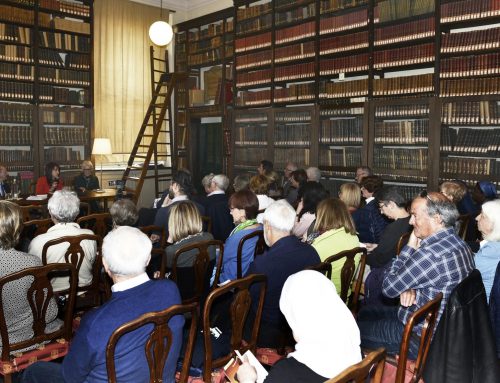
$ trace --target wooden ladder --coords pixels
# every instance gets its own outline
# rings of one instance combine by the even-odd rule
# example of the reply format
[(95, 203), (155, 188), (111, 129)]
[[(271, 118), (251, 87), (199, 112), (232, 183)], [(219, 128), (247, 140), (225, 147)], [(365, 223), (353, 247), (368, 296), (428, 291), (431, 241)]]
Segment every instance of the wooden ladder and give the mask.
[[(153, 92), (152, 98), (137, 137), (122, 178), (124, 189), (128, 194), (132, 195), (132, 199), (137, 204), (145, 179), (154, 179), (156, 196), (159, 192), (159, 182), (171, 180), (172, 173), (173, 136), (171, 103), (175, 88), (186, 80), (187, 76), (183, 73), (163, 73), (160, 78)], [(152, 170), (152, 174), (148, 174), (148, 170)]]

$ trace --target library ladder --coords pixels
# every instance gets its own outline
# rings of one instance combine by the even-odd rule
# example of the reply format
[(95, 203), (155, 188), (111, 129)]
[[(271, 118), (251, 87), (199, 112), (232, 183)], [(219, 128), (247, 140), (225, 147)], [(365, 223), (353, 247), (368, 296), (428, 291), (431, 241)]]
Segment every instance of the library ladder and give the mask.
[(138, 201), (145, 179), (154, 179), (157, 194), (159, 181), (166, 181), (171, 179), (172, 171), (172, 150), (173, 140), (171, 104), (175, 89), (187, 79), (186, 74), (174, 73), (165, 73), (160, 78), (155, 88), (143, 122), (139, 131), (126, 168), (122, 178), (124, 189), (127, 193), (132, 195), (135, 203)]

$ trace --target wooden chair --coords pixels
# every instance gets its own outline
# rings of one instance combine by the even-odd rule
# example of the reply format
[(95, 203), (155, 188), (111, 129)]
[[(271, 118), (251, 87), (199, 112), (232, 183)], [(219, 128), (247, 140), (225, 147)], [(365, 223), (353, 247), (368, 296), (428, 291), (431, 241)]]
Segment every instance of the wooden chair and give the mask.
[(242, 278), (242, 253), (244, 244), (246, 241), (256, 237), (258, 237), (257, 240), (254, 252), (254, 257), (260, 254), (264, 253), (267, 247), (264, 239), (263, 230), (256, 230), (251, 233), (246, 235), (240, 239), (237, 250), (237, 278)]
[(122, 336), (143, 326), (150, 324), (154, 324), (151, 333), (145, 343), (144, 349), (150, 372), (150, 377), (149, 382), (154, 383), (163, 381), (163, 371), (172, 343), (173, 334), (168, 325), (169, 320), (176, 315), (190, 314), (191, 320), (189, 335), (185, 351), (182, 369), (178, 382), (184, 383), (188, 381), (189, 369), (191, 362), (198, 321), (197, 303), (182, 305), (175, 305), (161, 311), (147, 313), (136, 319), (122, 325), (115, 330), (109, 339), (106, 350), (106, 361), (108, 378), (108, 382), (113, 383), (117, 382), (114, 356), (117, 343)]
[(207, 216), (201, 216), (203, 228), (206, 232), (211, 233), (212, 233), (212, 222), (211, 217)]
[[(205, 382), (210, 382), (212, 369), (224, 366), (232, 357), (235, 357), (235, 350), (239, 350), (243, 353), (250, 349), (255, 354), (257, 340), (267, 284), (267, 276), (254, 274), (243, 278), (235, 280), (213, 290), (208, 296), (204, 307), (203, 318), (203, 333), (205, 349), (205, 356), (203, 376)], [(220, 297), (232, 292), (232, 298), (229, 310), (231, 322), (231, 350), (229, 354), (212, 360), (212, 347), (210, 330), (211, 326), (210, 319), (211, 309)], [(254, 284), (259, 284), (259, 299), (256, 313), (252, 328), (251, 339), (243, 339), (244, 325), (251, 306), (252, 301), (249, 290), (250, 286)]]
[(47, 206), (45, 205), (27, 205), (23, 206), (20, 206), (22, 212), (23, 222), (25, 222), (36, 219), (43, 219), (47, 217)]
[[(347, 368), (335, 377), (325, 382), (326, 383), (366, 383), (371, 375), (372, 377), (369, 381), (372, 383), (381, 383), (384, 369), (386, 352), (384, 348), (380, 348), (371, 352), (360, 362), (352, 366)], [(374, 368), (375, 372), (373, 373)]]
[(149, 266), (153, 269), (157, 268), (156, 264), (158, 258), (160, 261), (160, 279), (163, 279), (165, 275), (166, 265), (166, 258), (164, 255), (165, 249), (168, 245), (165, 231), (165, 228), (159, 226), (151, 225), (139, 227), (139, 229), (149, 237), (153, 234), (159, 234), (160, 238), (158, 242), (154, 243), (151, 253), (152, 258)]
[[(151, 225), (147, 225), (149, 226), (143, 226), (138, 228), (149, 237), (153, 234), (157, 234), (160, 233), (160, 238), (158, 242), (159, 243), (159, 247), (163, 254), (163, 251), (167, 245), (167, 240), (165, 232), (165, 228), (159, 226)], [(155, 250), (155, 248), (152, 249)]]
[[(428, 302), (410, 316), (405, 326), (400, 347), (399, 356), (399, 360), (388, 356), (386, 366), (386, 370), (393, 369), (397, 366), (395, 383), (403, 383), (408, 380), (407, 374), (412, 376), (410, 382), (417, 382), (421, 380), (430, 347), (438, 313), (443, 295), (441, 292), (434, 299)], [(411, 369), (407, 369), (408, 356), (408, 352), (410, 344), (410, 340), (414, 335), (413, 330), (416, 325), (424, 320), (420, 338), (418, 355)]]
[(83, 216), (87, 216), (91, 214), (90, 204), (88, 202), (84, 202), (80, 201), (80, 215)]
[(99, 235), (102, 239), (106, 236), (108, 232), (112, 230), (113, 225), (112, 220), (110, 213), (95, 213), (97, 214), (92, 214), (78, 218), (76, 222), (80, 225), (80, 227), (92, 230), (94, 234)]
[(47, 218), (45, 219), (33, 220), (27, 221), (23, 223), (23, 228), (21, 232), (19, 240), (16, 249), (21, 251), (28, 252), (29, 245), (32, 240), (38, 235), (46, 233), (50, 227), (54, 225), (52, 219)]
[(75, 266), (78, 276), (84, 258), (86, 255), (82, 247), (81, 241), (96, 241), (96, 253), (92, 268), (92, 282), (86, 286), (77, 286), (78, 295), (76, 305), (77, 309), (95, 307), (101, 304), (101, 294), (100, 285), (102, 265), (101, 251), (102, 247), (102, 241), (101, 236), (89, 234), (83, 234), (75, 236), (66, 236), (48, 241), (44, 245), (42, 251), (42, 264), (47, 265), (47, 254), (50, 247), (65, 243), (69, 244), (64, 256), (64, 261)]
[(332, 267), (330, 263), (326, 262), (321, 262), (315, 265), (311, 266), (310, 266), (305, 269), (310, 270), (314, 270), (319, 272), (326, 276), (329, 279), (331, 279)]
[(358, 247), (352, 249), (340, 252), (327, 258), (324, 262), (332, 263), (341, 260), (345, 258), (345, 260), (341, 270), (341, 290), (339, 295), (342, 300), (348, 304), (348, 293), (353, 281), (356, 272), (355, 257), (356, 255), (361, 253), (358, 269), (358, 274), (354, 284), (354, 288), (352, 292), (350, 307), (351, 310), (356, 316), (358, 308), (358, 302), (364, 273), (366, 262), (367, 248)]
[[(200, 302), (207, 293), (210, 288), (209, 284), (213, 269), (209, 266), (215, 264), (210, 259), (209, 247), (215, 247), (215, 251), (219, 250), (218, 258), (216, 265), (216, 270), (215, 277), (212, 288), (216, 288), (219, 282), (223, 259), (223, 242), (216, 240), (209, 240), (207, 241), (202, 241), (184, 246), (176, 251), (173, 261), (171, 273), (169, 278), (177, 283), (183, 297), (183, 303)], [(196, 251), (195, 259), (191, 267), (178, 267), (179, 258), (184, 254), (193, 250)], [(189, 298), (185, 296), (185, 291), (193, 288), (192, 294)], [(161, 275), (165, 275), (165, 270), (160, 270)], [(181, 278), (178, 274), (183, 274)], [(195, 280), (190, 280), (192, 278)]]
[[(1, 362), (0, 374), (4, 375), (4, 381), (10, 383), (12, 379), (11, 374), (23, 370), (36, 361), (45, 360), (45, 361), (57, 359), (67, 354), (72, 334), (72, 317), (75, 301), (77, 282), (77, 275), (76, 268), (70, 264), (51, 264), (43, 266), (27, 268), (0, 278), (0, 332), (2, 341)], [(27, 298), (26, 305), (31, 308), (31, 313), (33, 320), (33, 336), (27, 340), (10, 343), (9, 339), (3, 301), (5, 285), (18, 282), (22, 279), (32, 281), (27, 291)], [(64, 325), (58, 330), (49, 334), (45, 333), (46, 321), (46, 311), (51, 300), (56, 298), (50, 282), (51, 277), (54, 273), (69, 275), (69, 287), (66, 303), (67, 309), (64, 316)], [(41, 350), (37, 348), (20, 353), (15, 351), (47, 342)]]
[(458, 235), (461, 239), (465, 241), (467, 234), (467, 233), (471, 218), (470, 214), (463, 214), (461, 215), (460, 215), (457, 221), (459, 224)]
[(399, 239), (396, 248), (396, 254), (398, 257), (402, 249), (408, 242), (411, 235), (411, 232), (407, 232), (407, 233), (402, 234)]

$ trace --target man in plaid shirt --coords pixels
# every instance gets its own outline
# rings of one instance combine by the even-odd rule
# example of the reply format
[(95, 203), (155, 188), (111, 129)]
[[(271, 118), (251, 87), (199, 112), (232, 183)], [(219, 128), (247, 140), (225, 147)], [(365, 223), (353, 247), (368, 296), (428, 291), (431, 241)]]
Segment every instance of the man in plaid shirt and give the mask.
[[(389, 298), (400, 298), (400, 307), (376, 306), (368, 306), (359, 313), (358, 324), (360, 329), (362, 346), (372, 349), (384, 346), (389, 354), (398, 353), (404, 327), (409, 317), (418, 309), (442, 291), (443, 296), (437, 320), (439, 320), (452, 291), (475, 267), (472, 253), (467, 244), (456, 235), (454, 227), (458, 214), (455, 205), (440, 193), (433, 192), (428, 194), (424, 193), (413, 201), (411, 208), (411, 216), (410, 223), (414, 228), (407, 245), (393, 262), (385, 277), (383, 284), (383, 293)], [(412, 338), (410, 343), (409, 358), (415, 359), (418, 352), (418, 342)], [(422, 323), (413, 330), (420, 334)]]

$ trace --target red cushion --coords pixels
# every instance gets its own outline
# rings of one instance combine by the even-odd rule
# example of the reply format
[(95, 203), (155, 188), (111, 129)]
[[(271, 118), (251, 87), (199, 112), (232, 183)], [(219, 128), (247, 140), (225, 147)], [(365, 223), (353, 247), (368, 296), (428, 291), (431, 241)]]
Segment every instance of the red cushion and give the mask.
[(273, 366), (277, 362), (282, 359), (286, 358), (289, 353), (293, 351), (293, 349), (286, 347), (284, 356), (278, 353), (277, 349), (271, 348), (256, 348), (256, 357), (261, 363), (269, 366)]

